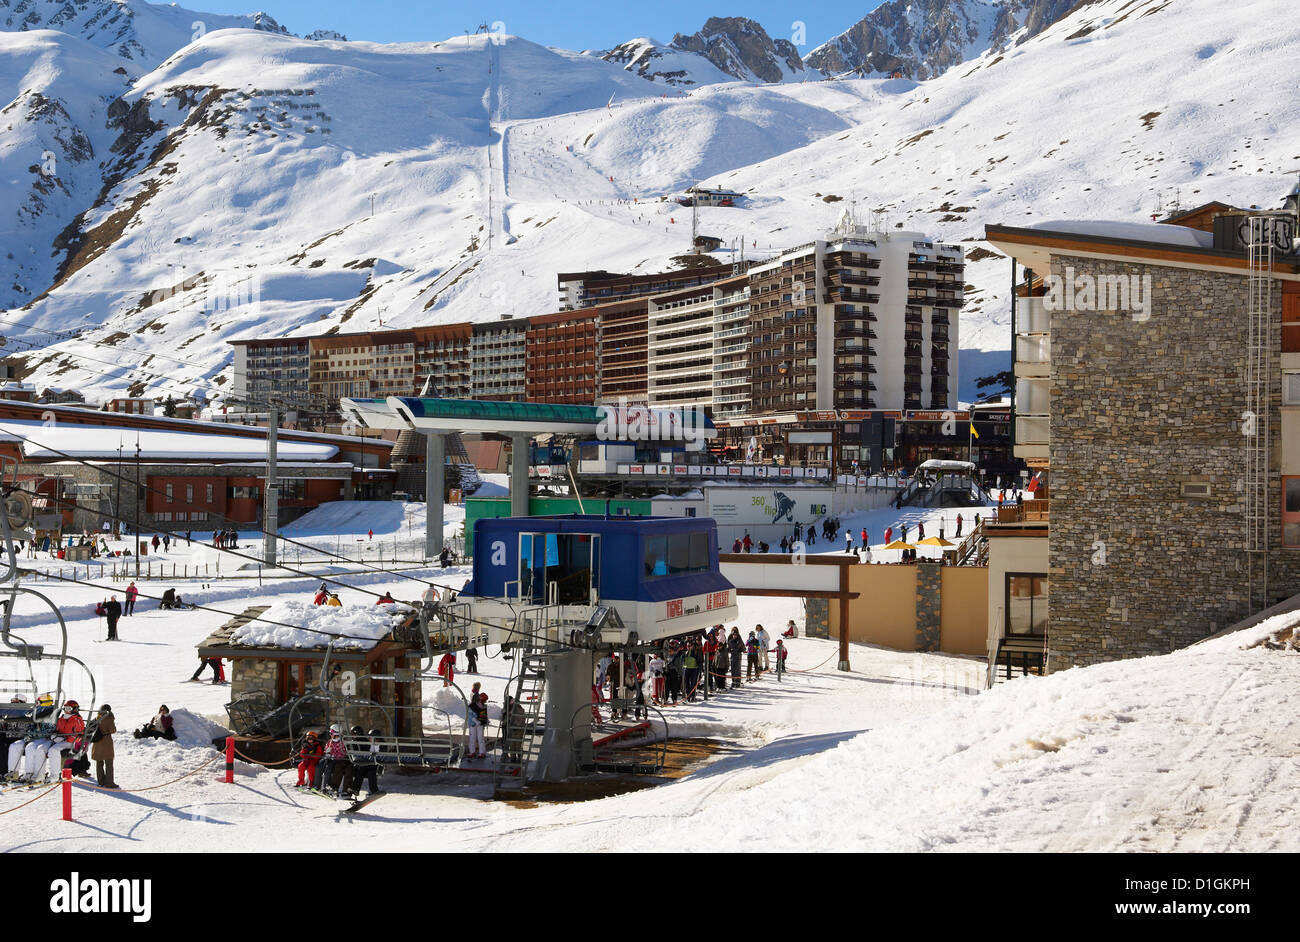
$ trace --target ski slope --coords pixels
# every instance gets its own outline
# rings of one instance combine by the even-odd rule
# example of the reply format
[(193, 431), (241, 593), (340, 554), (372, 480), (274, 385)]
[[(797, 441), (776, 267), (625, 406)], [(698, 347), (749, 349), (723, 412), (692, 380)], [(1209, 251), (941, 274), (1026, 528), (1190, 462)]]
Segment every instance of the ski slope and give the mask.
[[(874, 79), (755, 85), (734, 81), (671, 91), (607, 61), (498, 34), (394, 45), (303, 40), (263, 31), (213, 29), (146, 74), (116, 75), (102, 50), (74, 37), (40, 33), (0, 35), (0, 69), (17, 87), (30, 72), (67, 117), (24, 97), (0, 135), (0, 176), (30, 191), (41, 155), (80, 134), (94, 145), (94, 160), (73, 161), (35, 211), (17, 212), (0, 225), (0, 258), (12, 253), (17, 273), (0, 284), (0, 327), (39, 385), (53, 381), (98, 397), (132, 388), (159, 395), (224, 397), (231, 387), (230, 339), (541, 314), (555, 309), (555, 272), (591, 269), (662, 271), (689, 246), (689, 221), (668, 198), (696, 182), (738, 189), (747, 197), (738, 208), (702, 208), (700, 230), (723, 240), (723, 262), (742, 241), (750, 258), (815, 239), (854, 200), (860, 217), (886, 228), (917, 229), (970, 246), (959, 397), (972, 399), (973, 379), (999, 367), (1009, 344), (1008, 263), (980, 244), (985, 223), (1027, 224), (1060, 217), (1148, 221), (1153, 213), (1215, 199), (1240, 205), (1278, 205), (1300, 158), (1288, 129), (1299, 106), (1275, 68), (1296, 55), (1300, 31), (1283, 0), (1246, 0), (1228, 7), (1214, 0), (1098, 0), (1018, 46), (987, 53), (927, 82)], [(157, 125), (120, 145), (122, 128), (106, 129), (102, 109), (117, 95)], [(96, 206), (95, 171), (114, 177)]]

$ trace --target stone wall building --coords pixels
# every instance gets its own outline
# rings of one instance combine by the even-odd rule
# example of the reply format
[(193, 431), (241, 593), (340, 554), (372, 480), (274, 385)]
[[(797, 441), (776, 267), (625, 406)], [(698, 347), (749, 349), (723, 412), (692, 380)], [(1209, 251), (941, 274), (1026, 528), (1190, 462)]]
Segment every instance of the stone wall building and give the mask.
[[(1245, 254), (1217, 245), (1209, 232), (1171, 225), (1130, 226), (1101, 236), (1096, 226), (1056, 223), (1045, 229), (987, 228), (989, 242), (1032, 271), (1017, 308), (1015, 453), (1051, 476), (1049, 505), (1048, 532), (1035, 572), (1002, 573), (1043, 597), (1049, 670), (1120, 658), (1164, 653), (1183, 647), (1300, 590), (1300, 526), (1288, 527), (1291, 513), (1300, 525), (1300, 337), (1287, 338), (1282, 322), (1300, 322), (1300, 258), (1280, 253), (1272, 271), (1271, 339), (1265, 352), (1269, 371), (1267, 553), (1247, 553), (1247, 372), (1248, 274)], [(1042, 630), (1014, 620), (1009, 602), (998, 624), (990, 624), (990, 641)], [(1287, 397), (1283, 399), (1283, 377), (1297, 370)], [(1002, 598), (1005, 587), (990, 585), (990, 599)]]

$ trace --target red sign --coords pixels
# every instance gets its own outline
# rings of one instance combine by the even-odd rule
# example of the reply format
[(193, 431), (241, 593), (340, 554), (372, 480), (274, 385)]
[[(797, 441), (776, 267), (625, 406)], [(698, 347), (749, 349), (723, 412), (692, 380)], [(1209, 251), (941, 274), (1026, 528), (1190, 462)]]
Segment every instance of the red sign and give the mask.
[(741, 476), (741, 468), (737, 466), (729, 466), (727, 469), (728, 476)]
[(629, 473), (634, 474), (643, 474), (643, 465), (634, 464), (629, 467)]
[(679, 599), (669, 600), (666, 603), (667, 617), (670, 618), (680, 617), (683, 612), (683, 600)]
[(706, 609), (710, 610), (729, 607), (730, 603), (730, 590), (725, 590), (708, 594), (706, 602)]

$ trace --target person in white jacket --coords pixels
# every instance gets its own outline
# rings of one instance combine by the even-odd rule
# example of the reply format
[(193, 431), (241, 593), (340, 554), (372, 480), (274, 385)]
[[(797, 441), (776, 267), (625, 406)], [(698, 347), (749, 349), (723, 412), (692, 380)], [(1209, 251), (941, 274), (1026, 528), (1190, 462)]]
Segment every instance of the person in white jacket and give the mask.
[(651, 695), (653, 704), (657, 706), (663, 704), (666, 679), (666, 663), (657, 651), (647, 663), (647, 671), (652, 682)]
[[(762, 671), (769, 671), (769, 664), (768, 651), (771, 640), (770, 636), (766, 631), (761, 624), (756, 626), (756, 636), (760, 644), (761, 660), (761, 667)], [(851, 535), (849, 538), (851, 543)]]

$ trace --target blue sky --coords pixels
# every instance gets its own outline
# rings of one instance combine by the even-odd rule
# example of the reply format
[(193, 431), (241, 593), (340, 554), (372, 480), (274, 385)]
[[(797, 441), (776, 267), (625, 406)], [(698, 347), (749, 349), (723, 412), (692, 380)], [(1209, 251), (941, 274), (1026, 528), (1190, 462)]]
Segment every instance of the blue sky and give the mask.
[(524, 2), (424, 2), (413, 0), (223, 0), (182, 0), (181, 6), (213, 13), (248, 14), (260, 7), (291, 31), (303, 35), (317, 28), (337, 30), (352, 39), (385, 42), (440, 40), (472, 30), (481, 23), (504, 22), (506, 32), (540, 43), (575, 50), (610, 47), (631, 38), (647, 35), (667, 43), (676, 32), (694, 33), (709, 16), (745, 16), (759, 21), (773, 38), (795, 39), (793, 23), (803, 23), (805, 43), (799, 49), (803, 54), (846, 29), (885, 0), (825, 0), (819, 3), (795, 3), (772, 0), (746, 0), (744, 4), (714, 6), (682, 0), (660, 0), (646, 5), (610, 0), (600, 3), (589, 0), (560, 0), (554, 3)]

